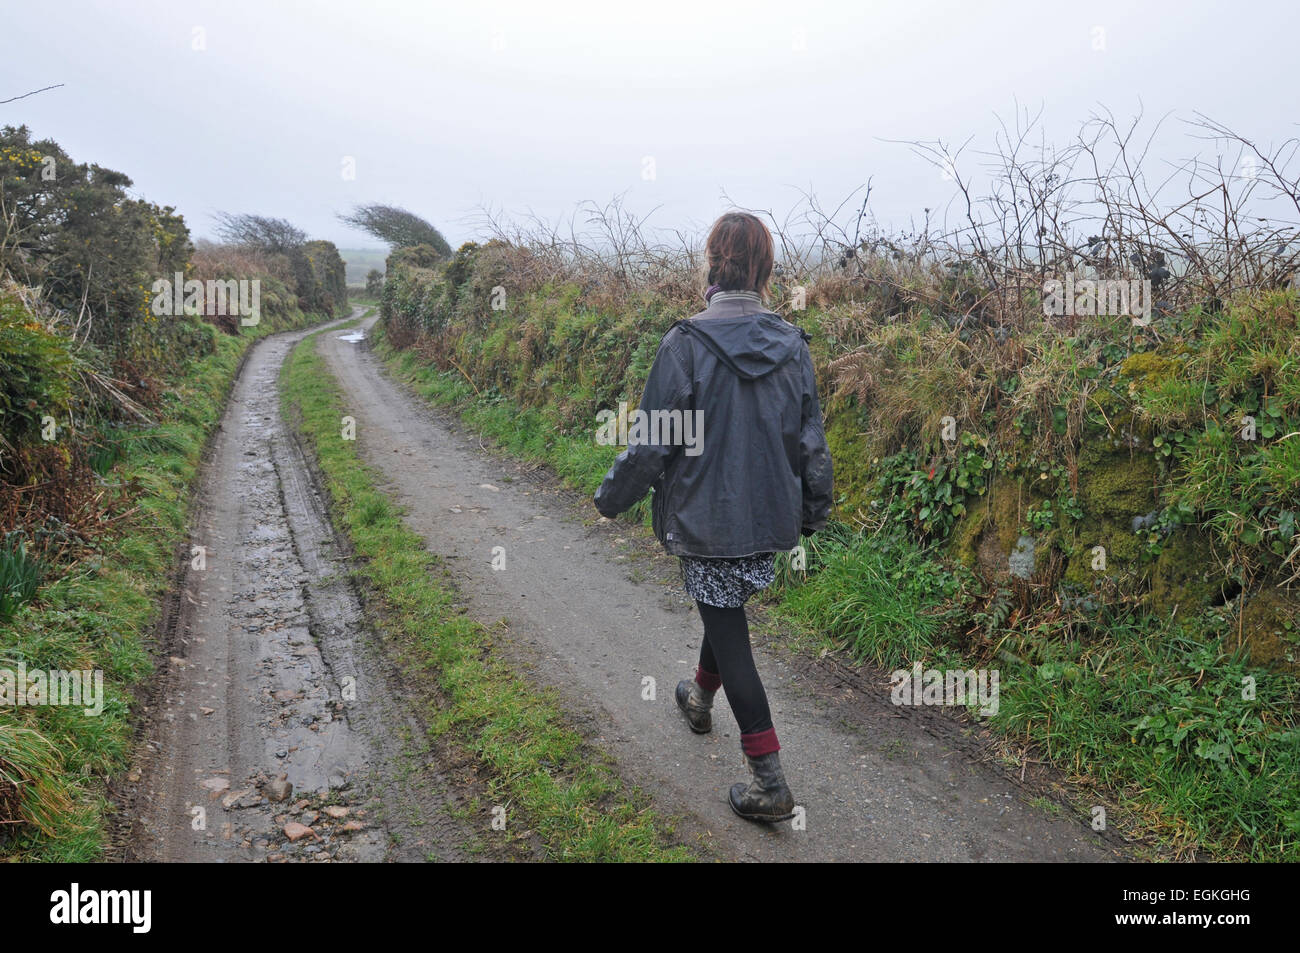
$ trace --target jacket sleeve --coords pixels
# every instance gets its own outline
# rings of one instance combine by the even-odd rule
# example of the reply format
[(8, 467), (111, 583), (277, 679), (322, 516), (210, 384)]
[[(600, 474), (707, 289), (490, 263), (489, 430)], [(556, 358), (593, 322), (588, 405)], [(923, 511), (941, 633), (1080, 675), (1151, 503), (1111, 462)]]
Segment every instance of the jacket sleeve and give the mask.
[(803, 415), (800, 439), (802, 490), (802, 528), (806, 533), (824, 528), (833, 504), (833, 471), (831, 457), (824, 432), (822, 416), (816, 388), (816, 380), (810, 353), (805, 344), (803, 352), (804, 378)]
[[(594, 497), (595, 506), (604, 517), (611, 518), (628, 509), (645, 495), (650, 488), (662, 475), (680, 447), (649, 442), (640, 442), (629, 446), (618, 455)], [(690, 402), (691, 379), (676, 349), (668, 343), (673, 333), (671, 329), (661, 341), (644, 389), (640, 405), (648, 420), (651, 411), (680, 409), (685, 415)]]

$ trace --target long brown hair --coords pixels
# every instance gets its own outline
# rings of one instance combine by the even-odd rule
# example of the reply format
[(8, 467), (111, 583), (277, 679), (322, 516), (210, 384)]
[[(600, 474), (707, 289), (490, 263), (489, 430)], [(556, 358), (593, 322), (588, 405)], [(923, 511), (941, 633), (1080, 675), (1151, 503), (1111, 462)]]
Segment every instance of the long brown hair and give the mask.
[(755, 215), (745, 212), (730, 212), (721, 216), (712, 227), (706, 243), (709, 286), (716, 285), (723, 291), (746, 290), (764, 294), (773, 268), (774, 252), (773, 240), (766, 226)]

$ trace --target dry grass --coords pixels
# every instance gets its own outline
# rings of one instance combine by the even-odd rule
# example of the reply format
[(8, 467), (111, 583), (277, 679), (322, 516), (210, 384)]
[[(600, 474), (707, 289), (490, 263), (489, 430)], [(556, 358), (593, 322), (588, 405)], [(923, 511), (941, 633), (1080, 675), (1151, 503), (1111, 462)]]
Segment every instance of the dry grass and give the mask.
[(66, 792), (54, 779), (59, 777), (59, 760), (56, 750), (49, 740), (33, 729), (0, 722), (0, 826), (30, 824), (51, 837), (56, 833), (56, 824), (67, 824), (72, 802)]

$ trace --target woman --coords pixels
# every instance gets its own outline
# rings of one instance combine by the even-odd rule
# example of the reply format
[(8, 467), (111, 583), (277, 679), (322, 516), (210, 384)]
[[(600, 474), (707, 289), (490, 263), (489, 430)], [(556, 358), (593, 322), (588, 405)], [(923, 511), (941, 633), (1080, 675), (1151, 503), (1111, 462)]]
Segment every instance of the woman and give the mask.
[(832, 503), (832, 466), (824, 434), (806, 333), (761, 306), (773, 265), (773, 241), (763, 222), (749, 213), (724, 214), (712, 227), (706, 246), (709, 285), (704, 312), (674, 324), (662, 338), (640, 402), (646, 419), (688, 422), (672, 434), (694, 433), (690, 448), (651, 429), (650, 440), (633, 442), (617, 458), (594, 498), (603, 516), (614, 518), (653, 488), (652, 526), (666, 550), (680, 558), (685, 590), (696, 602), (705, 629), (695, 678), (677, 685), (676, 701), (694, 733), (709, 733), (714, 692), (723, 687), (740, 729), (742, 749), (754, 780), (730, 788), (731, 809), (748, 820), (774, 822), (793, 817), (794, 800), (783, 774), (766, 694), (753, 660), (744, 601), (773, 582), (776, 552), (794, 549), (801, 537), (823, 527)]

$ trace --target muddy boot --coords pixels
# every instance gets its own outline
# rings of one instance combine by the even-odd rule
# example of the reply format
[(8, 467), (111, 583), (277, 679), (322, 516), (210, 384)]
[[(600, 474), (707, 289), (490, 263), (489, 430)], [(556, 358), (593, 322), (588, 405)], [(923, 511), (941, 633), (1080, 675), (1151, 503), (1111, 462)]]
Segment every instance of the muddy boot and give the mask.
[(683, 712), (692, 731), (698, 734), (710, 733), (711, 729), (711, 710), (715, 693), (703, 689), (695, 680), (681, 680), (677, 685), (675, 695), (678, 707)]
[(748, 820), (766, 822), (784, 821), (793, 817), (794, 800), (786, 782), (777, 751), (755, 758), (745, 757), (754, 779), (747, 785), (742, 782), (732, 786), (729, 795), (730, 806), (737, 815)]

